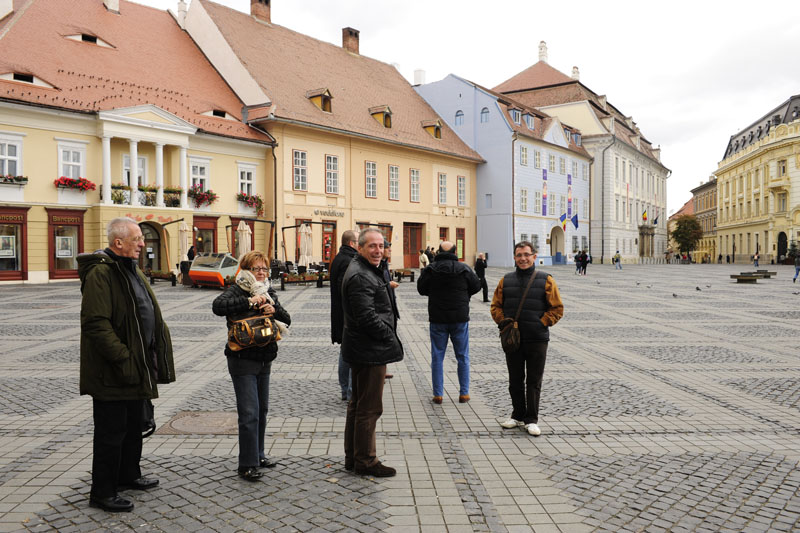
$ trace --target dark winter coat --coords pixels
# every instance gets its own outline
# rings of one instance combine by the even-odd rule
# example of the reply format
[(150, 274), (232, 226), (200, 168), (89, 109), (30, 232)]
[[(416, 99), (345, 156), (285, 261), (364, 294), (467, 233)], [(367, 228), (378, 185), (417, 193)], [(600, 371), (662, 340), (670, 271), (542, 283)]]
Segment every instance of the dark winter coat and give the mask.
[(429, 321), (433, 323), (443, 323), (448, 324), (469, 322), (469, 302), (471, 295), (480, 291), (481, 287), (480, 280), (470, 267), (459, 261), (456, 254), (441, 252), (435, 256), (433, 263), (423, 270), (417, 282), (417, 288), (420, 295), (428, 296), (428, 307)]
[(344, 326), (342, 344), (343, 359), (350, 364), (374, 366), (397, 362), (403, 360), (403, 348), (395, 329), (396, 323), (389, 292), (391, 288), (384, 278), (381, 270), (359, 255), (350, 263), (342, 283), (342, 297), (344, 316)]
[[(212, 310), (215, 315), (227, 317), (226, 324), (228, 329), (233, 321), (253, 316), (257, 313), (249, 308), (249, 302), (250, 294), (242, 289), (237, 285), (231, 285), (222, 294), (215, 299), (212, 305)], [(234, 352), (227, 347), (227, 338), (224, 352), (226, 356), (242, 359), (270, 362), (276, 358), (278, 349), (278, 342), (273, 342), (262, 347), (253, 347)], [(270, 286), (269, 295), (273, 299), (275, 311), (272, 317), (288, 325), (292, 322), (289, 314), (279, 303), (274, 289)]]
[(536, 271), (534, 266), (524, 270), (517, 267), (514, 272), (508, 273), (501, 279), (495, 292), (491, 307), (492, 318), (499, 326), (505, 318), (514, 319), (526, 286), (532, 275), (535, 277), (523, 304), (518, 320), (521, 343), (545, 342), (549, 341), (549, 327), (558, 322), (563, 315), (564, 309), (558, 288), (551, 276), (545, 272)]
[(331, 314), (331, 342), (341, 344), (344, 325), (344, 320), (342, 310), (342, 297), (341, 293), (342, 281), (350, 263), (358, 254), (357, 250), (348, 245), (342, 245), (330, 266)]
[(485, 278), (485, 271), (487, 267), (487, 263), (485, 259), (476, 259), (475, 263), (474, 270), (476, 274), (479, 278)]
[[(158, 397), (157, 385), (175, 381), (175, 374), (170, 333), (162, 318), (160, 308), (145, 276), (132, 259), (117, 256), (107, 251), (99, 250), (90, 254), (80, 254), (77, 259), (82, 292), (80, 358), (80, 394), (87, 394), (98, 400), (106, 401), (150, 399)], [(143, 325), (137, 301), (137, 291), (148, 296), (152, 303), (152, 343), (145, 340), (142, 333)]]

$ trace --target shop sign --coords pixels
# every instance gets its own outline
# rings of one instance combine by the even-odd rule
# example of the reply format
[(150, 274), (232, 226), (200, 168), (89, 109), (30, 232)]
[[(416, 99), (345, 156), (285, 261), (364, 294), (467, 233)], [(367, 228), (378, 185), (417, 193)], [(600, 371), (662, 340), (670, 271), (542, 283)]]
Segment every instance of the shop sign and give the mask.
[(22, 222), (25, 220), (24, 219), (23, 215), (0, 214), (0, 221), (7, 222)]
[(330, 209), (326, 210), (314, 209), (314, 215), (319, 215), (329, 217), (344, 217), (346, 214), (342, 211), (338, 211)]
[(60, 216), (52, 215), (51, 218), (51, 223), (54, 224), (70, 224), (68, 223), (80, 224), (82, 218), (73, 216)]

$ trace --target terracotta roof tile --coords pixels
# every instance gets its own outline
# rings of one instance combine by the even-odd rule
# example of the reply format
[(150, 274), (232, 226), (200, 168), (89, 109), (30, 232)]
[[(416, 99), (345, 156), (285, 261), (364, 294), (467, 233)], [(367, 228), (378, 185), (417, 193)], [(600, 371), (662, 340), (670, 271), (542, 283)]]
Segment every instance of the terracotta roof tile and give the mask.
[[(205, 9), (243, 65), (272, 101), (277, 119), (324, 127), (424, 149), (442, 152), (476, 161), (483, 161), (480, 155), (465, 144), (442, 119), (442, 139), (435, 139), (421, 127), (422, 122), (439, 119), (438, 115), (393, 66), (371, 58), (349, 52), (341, 47), (296, 32), (276, 24), (265, 24), (246, 14), (206, 0), (195, 0)], [(332, 112), (325, 112), (316, 107), (306, 96), (308, 92), (323, 87), (329, 88), (332, 98)], [(392, 128), (386, 128), (371, 116), (369, 108), (388, 105), (392, 111)]]
[(495, 87), (494, 90), (498, 92), (506, 92), (517, 91), (534, 88), (544, 87), (552, 85), (574, 82), (577, 81), (564, 74), (543, 61), (538, 62)]
[[(94, 112), (146, 104), (158, 106), (209, 133), (262, 142), (272, 142), (269, 136), (238, 120), (227, 120), (203, 114), (217, 108), (239, 119), (241, 115), (242, 103), (168, 12), (121, 0), (119, 15), (107, 11), (100, 0), (31, 0), (25, 9), (15, 16), (0, 40), (0, 73), (23, 72), (33, 74), (56, 88), (46, 88), (20, 82), (0, 80), (0, 99), (23, 102), (81, 112)], [(114, 46), (110, 48), (65, 38), (80, 33), (94, 35)]]

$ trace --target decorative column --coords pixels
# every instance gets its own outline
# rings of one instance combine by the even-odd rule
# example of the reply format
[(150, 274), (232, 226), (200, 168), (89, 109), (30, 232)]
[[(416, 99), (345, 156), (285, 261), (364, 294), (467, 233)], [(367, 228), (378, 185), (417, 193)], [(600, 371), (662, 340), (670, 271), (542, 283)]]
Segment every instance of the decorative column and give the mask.
[(129, 140), (130, 162), (129, 173), (130, 199), (130, 205), (135, 206), (141, 205), (139, 201), (138, 178), (138, 140), (134, 139)]
[(188, 198), (187, 194), (188, 188), (188, 179), (187, 166), (188, 162), (187, 157), (187, 147), (181, 145), (180, 149), (179, 162), (180, 173), (179, 174), (180, 178), (181, 198), (181, 209), (188, 209)]
[(108, 205), (112, 204), (111, 173), (111, 163), (110, 159), (111, 155), (110, 143), (111, 139), (109, 136), (102, 136), (102, 197), (101, 201), (103, 205)]
[(164, 145), (161, 143), (155, 143), (155, 156), (156, 178), (157, 193), (156, 194), (156, 206), (161, 207), (165, 206), (164, 200), (163, 181), (163, 151)]

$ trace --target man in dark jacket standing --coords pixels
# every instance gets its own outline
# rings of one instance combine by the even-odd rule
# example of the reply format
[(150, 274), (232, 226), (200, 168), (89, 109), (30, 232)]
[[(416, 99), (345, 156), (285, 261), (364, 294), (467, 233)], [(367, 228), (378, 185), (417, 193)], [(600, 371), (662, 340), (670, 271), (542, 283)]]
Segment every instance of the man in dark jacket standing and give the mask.
[(140, 466), (142, 447), (142, 418), (145, 401), (158, 397), (157, 383), (169, 383), (175, 380), (170, 333), (163, 320), (157, 301), (136, 261), (145, 244), (140, 226), (131, 218), (115, 218), (107, 226), (108, 249), (78, 256), (82, 296), (81, 321), (80, 393), (92, 395), (93, 400), (94, 438), (90, 505), (111, 512), (131, 511), (134, 505), (130, 500), (119, 496), (118, 489), (146, 490), (158, 486), (158, 480), (142, 477)]
[(351, 396), (351, 385), (350, 366), (344, 361), (341, 348), (344, 323), (342, 304), (342, 281), (349, 265), (358, 254), (357, 249), (358, 231), (348, 230), (342, 234), (342, 244), (330, 267), (331, 309), (331, 339), (333, 344), (340, 344), (338, 367), (338, 376), (342, 400), (349, 400)]
[(479, 279), (481, 284), (481, 288), (483, 297), (483, 302), (489, 302), (488, 295), (488, 286), (485, 277), (485, 271), (488, 266), (483, 253), (480, 253), (477, 258), (475, 264), (475, 272)]
[(384, 279), (379, 265), (383, 256), (384, 240), (382, 233), (373, 227), (361, 231), (358, 242), (359, 255), (350, 263), (342, 283), (342, 298), (344, 317), (342, 348), (344, 360), (350, 364), (352, 380), (352, 396), (348, 405), (344, 437), (345, 459), (345, 468), (358, 474), (389, 478), (397, 473), (395, 469), (384, 465), (377, 459), (375, 432), (376, 423), (382, 413), (382, 396), (387, 364), (403, 360), (403, 347), (396, 333), (396, 323), (389, 292), (390, 286)]
[[(515, 244), (514, 253), (516, 269), (502, 277), (496, 288), (491, 306), (491, 314), (494, 321), (502, 328), (508, 320), (513, 320), (520, 308), (518, 327), (521, 341), (519, 350), (511, 354), (505, 354), (509, 376), (509, 391), (512, 403), (512, 415), (500, 425), (507, 429), (523, 426), (532, 437), (540, 435), (538, 411), (543, 376), (549, 339), (549, 327), (557, 323), (563, 315), (564, 309), (558, 288), (553, 278), (545, 272), (535, 270), (537, 251), (529, 241), (522, 241)], [(522, 301), (527, 286), (529, 291)]]
[(454, 350), (458, 365), (459, 393), (459, 403), (469, 402), (469, 302), (471, 295), (480, 291), (481, 283), (477, 275), (465, 264), (458, 261), (455, 244), (444, 240), (441, 244), (432, 264), (425, 268), (419, 278), (417, 286), (419, 294), (428, 296), (428, 310), (430, 325), (432, 381), (433, 391), (432, 403), (441, 404), (443, 399), (443, 362), (448, 339), (452, 340)]

